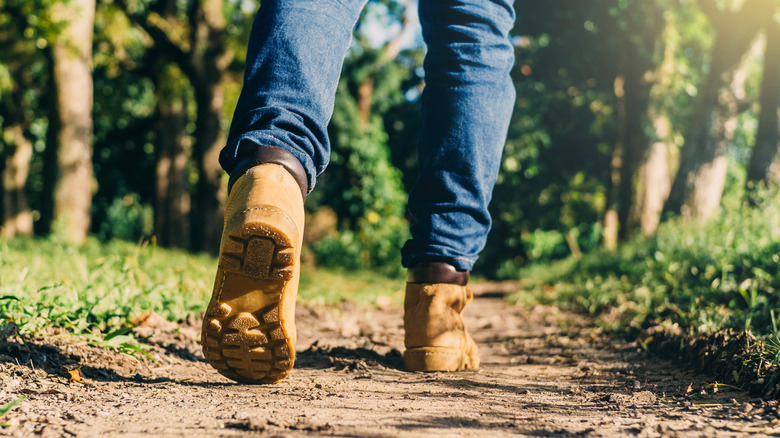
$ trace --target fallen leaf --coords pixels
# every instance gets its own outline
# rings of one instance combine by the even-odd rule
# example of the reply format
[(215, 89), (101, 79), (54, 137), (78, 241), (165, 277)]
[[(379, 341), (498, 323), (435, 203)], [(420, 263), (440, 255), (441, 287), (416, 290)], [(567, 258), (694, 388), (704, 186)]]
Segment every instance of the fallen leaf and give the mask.
[(70, 381), (85, 384), (86, 382), (82, 376), (79, 369), (74, 369), (72, 370), (68, 370)]
[(130, 320), (133, 325), (140, 327), (158, 328), (164, 331), (168, 331), (173, 330), (179, 326), (177, 324), (166, 320), (160, 315), (152, 311), (148, 311)]

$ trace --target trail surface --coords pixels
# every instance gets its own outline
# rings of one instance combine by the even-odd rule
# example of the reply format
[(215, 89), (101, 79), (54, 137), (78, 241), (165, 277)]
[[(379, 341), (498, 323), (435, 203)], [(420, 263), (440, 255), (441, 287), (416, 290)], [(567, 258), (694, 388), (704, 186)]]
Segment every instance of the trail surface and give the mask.
[(295, 369), (288, 379), (276, 385), (250, 386), (235, 384), (219, 375), (204, 362), (198, 344), (197, 320), (179, 326), (150, 315), (138, 329), (149, 338), (156, 361), (143, 361), (87, 345), (70, 337), (48, 336), (22, 342), (15, 335), (0, 343), (0, 406), (24, 395), (25, 400), (0, 418), (0, 435), (21, 436), (300, 436), (307, 435), (400, 437), (435, 436), (763, 436), (780, 432), (778, 403), (750, 399), (744, 392), (733, 391), (637, 350), (636, 345), (613, 343), (582, 318), (550, 307), (511, 307), (489, 287), (475, 287), (481, 294), (466, 310), (466, 322), (480, 346), (484, 369), (477, 372), (427, 374), (402, 372), (402, 309), (366, 309), (347, 304), (332, 309), (298, 308), (299, 351)]

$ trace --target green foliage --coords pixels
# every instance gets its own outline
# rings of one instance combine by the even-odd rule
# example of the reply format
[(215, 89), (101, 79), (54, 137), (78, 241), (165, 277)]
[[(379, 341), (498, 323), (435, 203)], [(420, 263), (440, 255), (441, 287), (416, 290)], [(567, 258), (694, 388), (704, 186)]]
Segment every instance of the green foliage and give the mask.
[[(610, 1), (597, 3), (567, 0), (552, 9), (545, 3), (521, 2), (518, 6), (518, 45), (514, 75), (518, 96), (491, 209), (495, 225), (475, 270), (492, 277), (512, 276), (524, 264), (560, 259), (572, 253), (562, 236), (571, 233), (584, 254), (599, 248), (609, 188), (611, 154), (618, 135), (615, 80), (621, 73), (621, 53), (636, 51), (647, 70), (646, 81), (653, 75), (649, 106), (644, 111), (667, 114), (671, 121), (671, 141), (680, 146), (695, 106), (695, 100), (709, 62), (708, 51), (712, 43), (712, 35), (706, 17), (688, 0), (657, 0), (645, 2)], [(644, 139), (647, 145), (657, 140), (655, 129), (645, 120)], [(553, 248), (548, 241), (541, 252), (536, 236), (549, 236), (557, 242)], [(670, 70), (660, 68), (667, 53), (671, 55)], [(670, 153), (673, 160), (677, 151), (673, 148)]]
[(780, 271), (777, 266), (780, 261), (780, 202), (776, 194), (765, 193), (759, 205), (750, 208), (734, 197), (727, 198), (720, 216), (708, 222), (689, 224), (673, 221), (663, 224), (653, 238), (634, 240), (613, 253), (601, 251), (585, 256), (581, 261), (570, 260), (532, 267), (522, 272), (531, 284), (525, 295), (518, 295), (516, 299), (528, 300), (530, 294), (537, 299), (573, 307), (598, 317), (603, 324), (613, 330), (628, 331), (641, 329), (653, 324), (677, 325), (691, 334), (713, 333), (723, 328), (750, 330), (759, 335), (767, 336), (773, 333), (774, 319), (772, 314), (780, 308)]
[[(21, 396), (1, 406), (0, 407), (0, 417), (1, 417), (7, 413), (12, 409), (22, 403), (26, 398), (25, 396)], [(0, 424), (1, 427), (3, 425), (1, 424)]]
[(21, 127), (25, 136), (33, 143), (35, 153), (32, 160), (28, 186), (31, 190), (29, 201), (34, 210), (40, 211), (45, 203), (44, 186), (41, 155), (52, 133), (49, 117), (52, 112), (51, 105), (54, 93), (52, 81), (50, 48), (66, 23), (52, 13), (53, 6), (64, 2), (53, 0), (0, 0), (0, 170), (4, 167), (5, 157), (11, 154), (16, 146), (7, 129), (12, 126)]
[[(615, 80), (625, 48), (639, 50), (643, 61), (651, 61), (644, 79), (651, 82), (649, 111), (669, 117), (672, 142), (679, 147), (694, 112), (700, 87), (712, 61), (713, 33), (707, 18), (691, 0), (654, 0), (644, 2), (562, 0), (555, 8), (541, 2), (518, 1), (515, 78), (518, 97), (491, 210), (495, 227), (475, 270), (490, 277), (513, 277), (522, 265), (560, 259), (571, 255), (570, 236), (585, 254), (599, 248), (608, 188), (611, 153), (619, 127), (616, 123)], [(397, 0), (371, 0), (359, 22), (344, 66), (329, 132), (333, 148), (331, 164), (307, 202), (309, 211), (325, 206), (337, 212), (337, 230), (312, 246), (318, 263), (327, 267), (381, 269), (400, 276), (399, 249), (409, 235), (404, 217), (406, 192), (416, 177), (416, 147), (419, 128), (419, 95), (423, 85), (421, 68), (424, 51), (417, 40), (390, 61), (384, 46), (404, 26), (407, 2)], [(185, 153), (189, 155), (196, 119), (193, 86), (173, 61), (128, 14), (165, 24), (165, 32), (183, 44), (194, 27), (190, 21), (198, 4), (184, 1), (131, 0), (97, 2), (93, 56), (94, 100), (94, 168), (98, 189), (93, 200), (93, 234), (102, 239), (120, 238), (134, 241), (149, 235), (159, 131), (158, 106), (161, 101), (179, 103), (188, 117), (182, 133)], [(47, 185), (53, 173), (55, 120), (51, 121), (53, 89), (49, 51), (63, 24), (50, 13), (55, 0), (4, 0), (0, 2), (0, 124), (22, 123), (35, 148), (27, 188), (39, 231), (46, 231)], [(225, 119), (229, 118), (240, 88), (246, 45), (257, 3), (227, 0), (222, 4), (226, 19), (225, 47), (231, 55), (229, 72), (223, 78)], [(739, 191), (755, 134), (756, 107), (740, 115), (730, 148), (729, 191)], [(759, 91), (761, 60), (754, 60), (747, 70), (745, 100), (751, 100)], [(371, 81), (372, 96), (366, 121), (359, 107), (360, 87)], [(0, 158), (4, 158), (13, 147), (5, 135), (0, 143)], [(654, 128), (645, 123), (647, 141), (657, 140)], [(659, 69), (670, 53), (672, 60), (669, 70)], [(670, 160), (675, 161), (677, 150), (671, 150)], [(378, 39), (378, 27), (387, 31)]]
[[(22, 336), (58, 328), (83, 338), (94, 345), (137, 356), (147, 354), (133, 333), (133, 319), (151, 311), (170, 321), (181, 321), (204, 310), (210, 297), (217, 261), (212, 257), (159, 248), (148, 244), (137, 245), (116, 240), (103, 244), (93, 239), (80, 248), (50, 240), (15, 239), (6, 240), (0, 239), (0, 329), (12, 322), (17, 325)], [(323, 305), (349, 300), (357, 303), (376, 304), (382, 295), (397, 303), (401, 303), (403, 282), (368, 271), (330, 270), (303, 268), (299, 290), (299, 302)]]
[(401, 184), (399, 171), (390, 163), (385, 134), (379, 120), (375, 119), (365, 128), (360, 128), (356, 103), (342, 85), (336, 104), (342, 110), (335, 114), (332, 123), (334, 148), (328, 173), (321, 179), (323, 187), (319, 187), (314, 202), (334, 208), (340, 219), (339, 234), (335, 237), (326, 237), (311, 248), (322, 266), (351, 269), (380, 267), (387, 272), (400, 273), (400, 248), (408, 235), (408, 223), (403, 219), (406, 197)]
[(129, 194), (120, 199), (116, 197), (105, 213), (106, 217), (104, 221), (100, 222), (97, 235), (101, 240), (120, 239), (136, 242), (144, 238), (148, 238), (152, 234), (154, 222), (154, 213), (152, 207), (141, 203), (137, 194)]
[(381, 301), (388, 298), (392, 304), (402, 305), (405, 282), (401, 279), (380, 274), (373, 270), (331, 269), (314, 269), (305, 267), (302, 269), (299, 290), (299, 299), (310, 305), (318, 306), (331, 305), (345, 301), (361, 304), (387, 305)]
[(90, 334), (109, 333), (128, 326), (132, 317), (151, 310), (170, 320), (180, 320), (192, 313), (202, 310), (211, 288), (214, 260), (204, 256), (188, 256), (183, 253), (143, 245), (139, 246), (115, 241), (104, 246), (91, 239), (83, 249), (47, 240), (14, 239), (0, 242), (0, 312), (3, 320), (16, 322), (22, 333), (33, 333), (49, 327), (65, 328), (76, 334)]
[[(355, 33), (355, 44), (345, 61), (336, 97), (334, 114), (328, 129), (332, 144), (331, 160), (328, 169), (319, 179), (315, 190), (307, 201), (307, 207), (312, 210), (325, 206), (332, 208), (338, 216), (338, 235), (326, 237), (312, 246), (318, 263), (324, 266), (347, 269), (378, 268), (387, 273), (398, 275), (402, 272), (400, 261), (400, 248), (408, 237), (408, 222), (404, 219), (406, 196), (399, 169), (393, 165), (388, 147), (387, 119), (383, 115), (410, 104), (403, 94), (412, 84), (406, 81), (414, 75), (415, 51), (402, 52), (400, 62), (384, 60), (384, 49), (371, 47), (359, 27)], [(367, 85), (372, 89), (369, 113), (360, 113), (360, 87)], [(390, 20), (400, 20), (401, 8), (390, 15)], [(378, 5), (370, 4), (366, 13), (371, 14)]]

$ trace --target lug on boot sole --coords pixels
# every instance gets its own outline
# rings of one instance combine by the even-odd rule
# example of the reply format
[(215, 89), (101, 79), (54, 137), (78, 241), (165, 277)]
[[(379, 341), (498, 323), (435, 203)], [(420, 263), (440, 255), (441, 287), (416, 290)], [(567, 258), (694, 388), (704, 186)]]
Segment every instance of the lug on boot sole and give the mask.
[(273, 383), (284, 379), (293, 367), (295, 356), (293, 341), (284, 324), (283, 311), (285, 286), (292, 277), (294, 268), (294, 249), (289, 237), (275, 228), (262, 224), (248, 224), (244, 223), (230, 232), (220, 257), (215, 293), (205, 313), (201, 338), (204, 356), (211, 365), (226, 377), (240, 382), (251, 383)]

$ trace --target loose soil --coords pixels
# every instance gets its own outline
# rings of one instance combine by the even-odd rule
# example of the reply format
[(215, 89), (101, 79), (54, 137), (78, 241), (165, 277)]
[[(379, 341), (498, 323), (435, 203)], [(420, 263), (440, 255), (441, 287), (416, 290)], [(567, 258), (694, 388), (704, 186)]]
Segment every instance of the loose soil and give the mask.
[(53, 334), (23, 340), (14, 334), (0, 343), (0, 406), (24, 396), (24, 401), (0, 417), (0, 436), (293, 436), (311, 435), (400, 437), (431, 436), (756, 436), (780, 433), (780, 415), (777, 402), (752, 399), (746, 393), (677, 367), (674, 363), (650, 356), (633, 343), (617, 342), (599, 332), (587, 319), (549, 307), (511, 307), (491, 286), (475, 287), (479, 295), (466, 311), (466, 323), (480, 346), (483, 366), (478, 372), (444, 373), (410, 373), (402, 370), (402, 310), (392, 305), (382, 309), (358, 307), (349, 303), (330, 308), (299, 306), (297, 318), (299, 335), (298, 356), (292, 375), (280, 384), (261, 386), (239, 385), (220, 376), (205, 363), (197, 341), (199, 322), (195, 320), (172, 325), (153, 314), (139, 320), (138, 333), (146, 339), (155, 361), (138, 359), (92, 346), (70, 336)]

